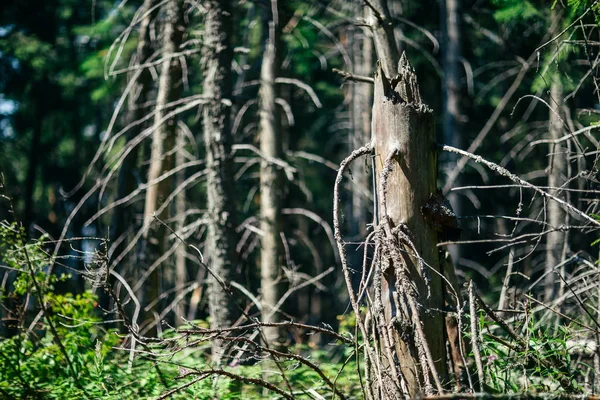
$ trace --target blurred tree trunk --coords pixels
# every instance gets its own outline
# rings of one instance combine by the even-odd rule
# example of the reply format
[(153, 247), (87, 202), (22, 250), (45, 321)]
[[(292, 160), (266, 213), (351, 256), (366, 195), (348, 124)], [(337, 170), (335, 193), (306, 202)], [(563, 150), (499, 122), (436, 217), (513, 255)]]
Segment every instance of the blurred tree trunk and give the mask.
[(40, 156), (41, 137), (42, 135), (44, 115), (42, 109), (44, 107), (39, 104), (43, 102), (38, 102), (37, 106), (35, 110), (36, 117), (33, 125), (31, 142), (29, 147), (28, 166), (25, 184), (25, 196), (24, 223), (28, 236), (30, 227), (30, 226), (35, 220), (36, 215), (34, 210), (35, 196), (35, 185), (37, 178), (37, 172)]
[[(260, 172), (260, 228), (263, 233), (261, 240), (260, 261), (261, 268), (262, 322), (277, 322), (281, 320), (279, 311), (276, 306), (282, 294), (284, 274), (282, 269), (284, 261), (282, 239), (280, 234), (282, 229), (282, 199), (284, 194), (282, 169), (269, 160), (283, 158), (280, 114), (276, 102), (278, 92), (275, 80), (279, 73), (280, 65), (281, 31), (280, 26), (281, 8), (276, 0), (271, 0), (270, 20), (265, 24), (268, 31), (261, 69), (261, 85), (259, 95), (259, 136), (261, 153), (268, 159), (261, 159)], [(285, 330), (275, 327), (268, 327), (264, 330), (266, 339), (269, 344), (282, 345), (285, 341)]]
[[(549, 301), (554, 298), (557, 288), (557, 275), (556, 266), (561, 263), (563, 256), (563, 249), (565, 245), (565, 231), (552, 231), (547, 234), (546, 249), (546, 257), (544, 287), (545, 301)], [(567, 163), (568, 151), (566, 143), (550, 144), (549, 151), (548, 192), (554, 196), (561, 197), (561, 188), (567, 180)], [(549, 134), (551, 141), (561, 138), (564, 134), (563, 119), (564, 95), (560, 72), (556, 71), (551, 77), (549, 103), (552, 108), (549, 113)], [(547, 201), (547, 217), (548, 229), (555, 229), (566, 224), (566, 214), (561, 206), (553, 201)], [(556, 7), (551, 10), (551, 19), (556, 31), (561, 31), (559, 12)]]
[[(462, 131), (464, 127), (463, 116), (461, 112), (465, 99), (465, 93), (461, 82), (462, 32), (462, 23), (461, 0), (444, 0), (441, 5), (440, 13), (443, 36), (442, 45), (442, 63), (444, 74), (442, 82), (442, 115), (443, 143), (462, 149)], [(446, 331), (449, 341), (452, 364), (458, 390), (466, 384), (466, 370), (460, 350), (460, 336), (458, 320), (452, 314), (445, 317)], [(453, 260), (458, 261), (460, 257), (460, 247), (455, 245), (449, 247), (441, 257), (447, 278), (455, 287), (456, 292), (461, 293), (454, 272)], [(450, 175), (453, 169), (457, 166), (458, 156), (453, 153), (443, 153), (442, 167), (446, 176)], [(460, 198), (456, 192), (449, 192), (448, 199), (457, 215), (461, 215), (461, 207)], [(452, 295), (446, 293), (445, 304), (447, 308), (454, 309), (458, 306)], [(456, 178), (455, 184), (460, 183), (460, 178)]]
[[(351, 85), (352, 97), (351, 111), (352, 127), (350, 144), (352, 149), (359, 148), (369, 142), (371, 133), (371, 113), (370, 106), (372, 105), (373, 91), (372, 85), (358, 82)], [(368, 199), (372, 184), (368, 168), (361, 167), (353, 171), (352, 197), (351, 222), (350, 232), (352, 236), (363, 238), (366, 234), (367, 224), (371, 222), (369, 218), (369, 212), (372, 208), (372, 200)], [(370, 34), (361, 28), (356, 28), (351, 32), (350, 43), (350, 50), (354, 69), (353, 73), (362, 76), (372, 76), (373, 70), (373, 40)], [(358, 4), (358, 12), (363, 13), (368, 12), (362, 0)], [(350, 254), (357, 253), (358, 262), (362, 262), (362, 252), (350, 252)]]
[[(209, 309), (212, 328), (229, 327), (234, 323), (236, 313), (234, 301), (229, 291), (229, 283), (233, 280), (236, 273), (237, 262), (236, 245), (237, 241), (236, 226), (236, 210), (234, 198), (232, 143), (233, 139), (230, 122), (232, 78), (231, 66), (233, 54), (232, 41), (232, 2), (228, 0), (211, 0), (204, 3), (206, 11), (205, 16), (204, 45), (202, 51), (204, 78), (204, 93), (209, 101), (203, 109), (204, 136), (206, 151), (208, 215), (210, 220), (208, 228), (208, 240), (205, 253), (212, 270), (217, 275), (219, 280), (211, 276), (209, 283)], [(223, 354), (222, 343), (216, 339), (213, 343), (213, 361), (217, 364), (221, 362)]]
[[(461, 133), (463, 126), (461, 111), (464, 95), (461, 82), (461, 59), (462, 55), (461, 42), (462, 38), (461, 23), (461, 0), (445, 0), (441, 7), (441, 22), (443, 30), (442, 55), (444, 78), (442, 82), (442, 104), (443, 116), (442, 120), (443, 134), (443, 143), (462, 149)], [(456, 167), (458, 158), (456, 154), (447, 152), (443, 156), (442, 162), (445, 175), (449, 176), (452, 170)], [(460, 198), (455, 192), (450, 192), (447, 197), (456, 213), (460, 216)], [(454, 260), (458, 260), (460, 256), (458, 246), (451, 246), (450, 252)]]
[[(186, 317), (186, 310), (184, 296), (187, 282), (186, 255), (186, 248), (183, 243), (176, 243), (175, 260), (176, 280), (175, 278), (177, 304), (175, 308), (175, 325), (180, 326), (183, 322), (182, 317)], [(186, 201), (186, 195), (184, 189), (176, 197), (176, 205), (177, 231), (182, 232), (185, 225)], [(176, 158), (176, 165), (180, 166), (185, 163), (185, 137), (182, 129), (179, 129), (176, 144), (177, 149)], [(186, 177), (185, 168), (175, 174), (177, 188), (184, 183)]]
[[(132, 88), (128, 100), (128, 114), (126, 120), (128, 125), (143, 118), (148, 110), (144, 105), (147, 101), (153, 85), (151, 73), (148, 68), (142, 68), (137, 76), (135, 71), (130, 79), (137, 79)], [(153, 47), (150, 35), (150, 29), (156, 18), (159, 7), (155, 7), (158, 0), (145, 0), (139, 11), (141, 15), (145, 15), (140, 24), (138, 43), (134, 65), (141, 65), (146, 63), (152, 55)], [(138, 175), (137, 166), (139, 150), (139, 146), (135, 146), (125, 157), (119, 171), (116, 199), (120, 199), (130, 194), (137, 186)], [(131, 205), (125, 205), (115, 208), (111, 223), (110, 240), (119, 244), (110, 249), (109, 256), (118, 256), (127, 244), (127, 240), (119, 241), (133, 221), (133, 211)], [(146, 124), (140, 124), (130, 128), (126, 134), (126, 147), (144, 128)]]
[[(405, 3), (411, 3), (404, 0), (391, 0), (389, 4), (390, 4), (390, 14), (394, 19), (405, 15)], [(404, 49), (403, 37), (404, 35), (401, 24), (396, 21), (393, 25), (395, 39), (399, 53), (403, 53)]]
[[(174, 156), (173, 151), (176, 139), (177, 121), (175, 117), (168, 118), (165, 122), (167, 113), (166, 104), (181, 98), (181, 85), (182, 71), (179, 59), (173, 55), (179, 51), (184, 32), (183, 21), (183, 0), (173, 0), (166, 3), (166, 21), (164, 26), (162, 56), (163, 60), (160, 76), (156, 105), (156, 111), (152, 135), (152, 142), (150, 163), (148, 175), (148, 182), (156, 181), (161, 175), (174, 168)], [(160, 213), (156, 214), (172, 190), (172, 180), (168, 178), (148, 187), (145, 200), (144, 219), (144, 226), (149, 228), (145, 231), (142, 241), (145, 245), (145, 255), (149, 261), (143, 265), (147, 268), (154, 267), (154, 271), (150, 275), (148, 284), (144, 285), (146, 302), (156, 301), (160, 292), (160, 276), (158, 267), (154, 265), (165, 252), (168, 233), (163, 223), (154, 221), (154, 216), (163, 221), (170, 215), (166, 206)], [(150, 311), (151, 315), (156, 311), (157, 304)]]

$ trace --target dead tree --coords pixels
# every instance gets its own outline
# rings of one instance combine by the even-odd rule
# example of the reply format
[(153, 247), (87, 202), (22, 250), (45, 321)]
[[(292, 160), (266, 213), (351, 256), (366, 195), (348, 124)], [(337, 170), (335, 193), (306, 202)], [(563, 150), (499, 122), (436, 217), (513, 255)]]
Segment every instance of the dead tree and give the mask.
[[(261, 158), (260, 173), (260, 228), (262, 232), (260, 253), (262, 321), (266, 323), (275, 323), (280, 321), (279, 312), (276, 308), (282, 293), (282, 286), (284, 277), (283, 268), (284, 257), (281, 233), (282, 226), (283, 173), (282, 168), (269, 160), (281, 159), (283, 155), (282, 140), (280, 129), (280, 114), (276, 103), (278, 90), (275, 80), (279, 74), (281, 35), (280, 21), (281, 15), (281, 8), (277, 0), (272, 0), (268, 24), (268, 33), (261, 68), (261, 85), (259, 95), (259, 131), (260, 149), (265, 158)], [(284, 333), (281, 328), (274, 326), (265, 328), (265, 337), (268, 343), (282, 343), (285, 339)]]
[[(376, 268), (381, 268), (382, 278), (381, 306), (385, 306), (385, 324), (400, 327), (412, 333), (408, 341), (399, 329), (394, 329), (390, 336), (390, 345), (394, 343), (394, 349), (409, 395), (414, 396), (424, 387), (427, 392), (428, 374), (435, 380), (446, 376), (446, 356), (444, 336), (444, 317), (439, 310), (443, 310), (444, 303), (440, 264), (438, 255), (436, 223), (444, 218), (443, 212), (444, 204), (437, 198), (437, 171), (435, 143), (435, 128), (433, 112), (421, 100), (416, 77), (405, 56), (399, 62), (397, 75), (388, 78), (381, 68), (376, 75), (373, 114), (373, 140), (378, 188), (378, 210), (379, 222), (385, 226), (385, 241), (391, 241), (387, 252), (380, 252)], [(429, 214), (431, 221), (424, 218)]]
[[(204, 93), (208, 101), (203, 110), (203, 122), (207, 175), (208, 240), (205, 252), (207, 262), (214, 274), (209, 281), (209, 310), (212, 328), (216, 329), (231, 326), (235, 319), (235, 306), (228, 286), (233, 280), (237, 265), (236, 242), (236, 209), (234, 200), (232, 143), (231, 116), (232, 71), (231, 67), (233, 54), (232, 39), (232, 2), (228, 0), (211, 0), (204, 3), (205, 15), (204, 41), (202, 51), (202, 63), (204, 79)], [(213, 345), (213, 360), (218, 364), (221, 360), (223, 351), (220, 340), (214, 340)]]
[[(399, 59), (394, 43), (391, 20), (385, 0), (379, 0), (372, 11), (377, 22), (374, 31), (376, 48), (381, 67), (376, 74), (372, 121), (372, 142), (375, 154), (375, 172), (379, 179), (377, 190), (379, 223), (386, 226), (386, 240), (392, 241), (389, 253), (382, 252), (377, 263), (382, 273), (382, 304), (387, 309), (382, 322), (398, 327), (406, 327), (413, 335), (403, 335), (400, 329), (394, 329), (390, 337), (400, 368), (399, 373), (409, 395), (414, 397), (420, 390), (431, 391), (431, 379), (436, 382), (436, 390), (441, 391), (439, 382), (446, 379), (446, 350), (444, 334), (444, 317), (441, 312), (431, 310), (442, 310), (444, 305), (442, 275), (438, 254), (435, 221), (443, 221), (443, 201), (437, 200), (437, 163), (435, 145), (435, 125), (433, 113), (421, 100), (416, 76), (405, 56)], [(430, 221), (426, 221), (424, 211), (428, 206), (431, 211)]]
[[(456, 288), (445, 288), (444, 269), (453, 269), (451, 262), (441, 258), (438, 251), (438, 235), (455, 235), (457, 231), (456, 218), (447, 202), (437, 190), (437, 154), (433, 111), (422, 102), (415, 73), (404, 54), (399, 57), (393, 34), (392, 20), (385, 0), (365, 2), (373, 12), (370, 21), (379, 62), (374, 81), (371, 145), (356, 151), (342, 163), (334, 191), (334, 226), (351, 301), (360, 331), (365, 338), (367, 392), (370, 398), (396, 399), (414, 396), (423, 391), (426, 395), (444, 392), (443, 384), (448, 380), (444, 305), (446, 291), (454, 291), (457, 301)], [(376, 225), (366, 244), (373, 242), (375, 250), (371, 267), (365, 266), (365, 272), (358, 295), (354, 291), (346, 260), (345, 246), (341, 235), (338, 215), (339, 185), (342, 175), (352, 160), (365, 155), (370, 151), (374, 153), (376, 184)], [(367, 296), (368, 313), (362, 317), (359, 303)], [(364, 293), (366, 285), (371, 287), (369, 296)], [(377, 343), (373, 348), (369, 343), (373, 340)], [(455, 277), (450, 270), (448, 276)]]

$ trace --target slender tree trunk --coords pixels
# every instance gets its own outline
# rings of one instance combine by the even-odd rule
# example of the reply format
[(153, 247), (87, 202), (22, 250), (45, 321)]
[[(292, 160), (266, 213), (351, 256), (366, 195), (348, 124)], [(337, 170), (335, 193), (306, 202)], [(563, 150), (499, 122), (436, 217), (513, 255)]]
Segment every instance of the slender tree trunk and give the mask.
[[(166, 105), (171, 102), (181, 98), (181, 82), (182, 72), (179, 58), (171, 56), (178, 52), (182, 41), (184, 31), (183, 22), (183, 0), (173, 0), (166, 3), (166, 21), (164, 29), (163, 47), (162, 56), (165, 60), (162, 65), (156, 104), (157, 111), (155, 115), (152, 137), (151, 157), (148, 175), (148, 183), (156, 180), (163, 174), (174, 167), (174, 157), (173, 150), (176, 138), (177, 124), (176, 118), (170, 118), (165, 121), (167, 112)], [(144, 234), (143, 241), (146, 245), (146, 256), (149, 260), (147, 267), (154, 263), (160, 257), (164, 254), (167, 236), (167, 232), (163, 223), (154, 223), (155, 214), (169, 195), (171, 190), (171, 179), (165, 179), (148, 187), (145, 200), (144, 219), (144, 225), (149, 227)], [(147, 295), (145, 299), (149, 302), (157, 300), (160, 290), (160, 276), (156, 267), (150, 275), (148, 284), (144, 286)], [(163, 221), (168, 215), (168, 206), (155, 216)], [(151, 311), (155, 311), (156, 305)]]
[[(128, 111), (127, 122), (130, 124), (141, 119), (147, 110), (143, 105), (147, 100), (152, 87), (152, 78), (148, 68), (143, 68), (137, 77), (137, 81), (131, 90), (128, 102)], [(150, 12), (159, 0), (145, 0), (139, 13), (145, 16), (140, 23), (138, 44), (135, 64), (141, 65), (147, 62), (153, 51), (152, 42), (150, 36), (150, 28), (156, 17), (158, 7)], [(138, 145), (124, 159), (119, 172), (116, 198), (120, 199), (128, 195), (135, 189), (137, 179)], [(116, 208), (111, 221), (110, 239), (117, 242), (133, 221), (132, 210), (130, 206), (125, 205)], [(140, 133), (145, 125), (137, 125), (129, 130), (126, 135), (127, 144)], [(109, 255), (118, 255), (127, 243), (124, 239), (120, 245), (111, 249)]]
[[(461, 0), (444, 0), (441, 5), (441, 24), (443, 32), (442, 53), (444, 76), (442, 83), (442, 100), (443, 117), (442, 121), (443, 137), (443, 143), (462, 149), (462, 132), (464, 125), (461, 113), (461, 106), (464, 101), (464, 91), (461, 82), (462, 33), (461, 20)], [(460, 350), (460, 336), (458, 321), (454, 315), (447, 315), (445, 319), (447, 334), (450, 346), (451, 357), (457, 388), (461, 389), (466, 383), (466, 370)], [(460, 259), (460, 247), (455, 245), (450, 247), (441, 257), (445, 261), (444, 270), (448, 276), (448, 281), (453, 285), (456, 292), (460, 293), (452, 261)], [(441, 161), (446, 177), (457, 166), (458, 156), (453, 153), (445, 153)], [(460, 197), (454, 192), (450, 192), (448, 199), (456, 213), (460, 216), (461, 210)], [(450, 309), (456, 309), (457, 305), (453, 295), (447, 291), (446, 295), (445, 306)], [(459, 177), (455, 182), (459, 183)]]
[[(461, 105), (464, 93), (461, 82), (461, 60), (462, 55), (461, 42), (462, 38), (461, 31), (461, 0), (444, 0), (441, 9), (441, 19), (443, 30), (443, 41), (442, 45), (444, 78), (442, 84), (443, 118), (442, 122), (443, 130), (443, 143), (462, 149), (461, 133), (463, 126), (461, 111)], [(459, 157), (452, 153), (444, 153), (442, 161), (444, 171), (448, 177), (456, 165)], [(456, 213), (460, 215), (460, 207), (459, 196), (451, 191), (448, 198)], [(458, 260), (459, 256), (459, 250), (458, 246), (452, 246), (450, 250), (453, 259)]]
[[(282, 229), (282, 213), (281, 215), (284, 182), (281, 169), (271, 162), (265, 159), (261, 160), (260, 179), (260, 227), (262, 232), (260, 256), (261, 270), (262, 322), (277, 322), (281, 320), (279, 311), (275, 307), (281, 296), (284, 276), (283, 269), (284, 260), (282, 239), (280, 234)], [(261, 152), (269, 159), (279, 159), (283, 157), (282, 140), (280, 133), (280, 115), (276, 102), (278, 90), (275, 81), (279, 73), (280, 29), (279, 19), (281, 10), (277, 0), (272, 0), (270, 18), (268, 25), (268, 32), (261, 70), (261, 85), (259, 95), (259, 131)], [(284, 330), (275, 327), (265, 328), (265, 335), (269, 344), (281, 345), (285, 340)]]
[[(369, 142), (371, 133), (371, 114), (370, 106), (372, 105), (373, 91), (372, 84), (356, 83), (351, 85), (352, 95), (351, 113), (352, 123), (352, 130), (350, 143), (353, 149), (359, 148)], [(353, 172), (351, 227), (351, 236), (365, 237), (367, 224), (371, 222), (368, 215), (372, 205), (367, 196), (371, 192), (372, 180), (368, 170), (362, 166)], [(373, 71), (373, 38), (362, 29), (358, 28), (351, 33), (351, 53), (355, 74), (362, 76), (371, 76)], [(357, 4), (360, 11), (365, 8), (362, 0)], [(361, 252), (353, 252), (358, 254), (357, 258), (362, 258)]]
[(371, 6), (368, 19), (367, 19), (373, 33), (373, 37), (375, 45), (376, 53), (382, 69), (384, 73), (388, 78), (394, 76), (397, 70), (397, 63), (400, 58), (399, 50), (396, 43), (391, 15), (389, 11), (387, 0), (370, 1)]
[(461, 4), (460, 0), (445, 0), (441, 9), (442, 23), (444, 30), (444, 38), (442, 50), (443, 54), (443, 58), (444, 78), (442, 87), (443, 99), (443, 135), (444, 143), (454, 146), (459, 143), (459, 138), (461, 123), (461, 100), (462, 94), (460, 57), (462, 53), (461, 44)]
[[(128, 238), (123, 237), (132, 225), (137, 227), (138, 223), (134, 219), (135, 206), (126, 204), (115, 208), (110, 225), (109, 238), (114, 244), (109, 247), (108, 258), (118, 257), (128, 244)], [(128, 125), (143, 118), (148, 109), (142, 105), (146, 102), (153, 85), (152, 77), (148, 69), (144, 68), (138, 74), (132, 73), (130, 79), (136, 79), (136, 82), (131, 89), (128, 100), (128, 114), (126, 118), (126, 124)], [(138, 13), (145, 16), (140, 22), (138, 43), (134, 65), (142, 65), (148, 61), (153, 51), (153, 45), (150, 35), (150, 29), (156, 18), (158, 7), (154, 8), (158, 0), (145, 0)], [(118, 176), (116, 200), (121, 199), (128, 195), (134, 190), (139, 179), (138, 161), (139, 155), (139, 147), (135, 146), (123, 160)], [(137, 281), (143, 272), (135, 264), (136, 252), (131, 252), (128, 257), (121, 261), (116, 267), (121, 274), (124, 269), (132, 272), (132, 277)], [(126, 133), (126, 147), (145, 128), (146, 124), (132, 126)], [(113, 300), (105, 291), (100, 291), (100, 302), (105, 309), (113, 308), (110, 304)], [(114, 279), (112, 276), (108, 279), (113, 283)], [(143, 256), (137, 261), (142, 261)]]
[[(184, 301), (185, 285), (187, 281), (186, 256), (186, 247), (181, 243), (177, 243), (177, 247), (175, 253), (176, 276), (175, 283), (177, 288), (176, 295), (178, 302), (175, 309), (175, 325), (178, 326), (182, 324), (186, 314), (185, 302)], [(184, 190), (176, 196), (176, 215), (178, 219), (178, 230), (180, 233), (185, 225), (186, 197)], [(178, 149), (176, 155), (176, 165), (179, 166), (185, 163), (185, 138), (180, 128), (176, 145)], [(178, 187), (185, 181), (185, 170), (181, 170), (176, 173), (176, 183)]]
[[(560, 264), (563, 254), (563, 249), (565, 245), (565, 233), (561, 231), (554, 231), (547, 234), (546, 249), (546, 256), (544, 288), (545, 301), (553, 299), (557, 289), (557, 275), (556, 266)], [(555, 196), (560, 196), (561, 192), (559, 188), (566, 182), (568, 149), (565, 144), (558, 143), (549, 145), (549, 164), (548, 179), (549, 193)], [(559, 72), (553, 73), (550, 89), (550, 103), (553, 109), (549, 114), (549, 131), (550, 139), (555, 140), (563, 136), (564, 130), (562, 116), (563, 115), (564, 97), (563, 88)], [(547, 205), (547, 220), (550, 229), (557, 228), (566, 224), (565, 220), (567, 216), (563, 209), (556, 202), (550, 201)], [(553, 7), (551, 14), (551, 21), (556, 31), (561, 31), (560, 16), (560, 11)]]
[[(565, 231), (553, 231), (547, 234), (545, 274), (545, 301), (553, 300), (557, 287), (557, 275), (556, 266), (562, 262), (563, 248), (565, 244)], [(559, 188), (566, 182), (567, 160), (568, 155), (566, 146), (560, 144), (549, 144), (549, 164), (548, 179), (549, 193), (560, 197), (561, 192)], [(564, 94), (560, 77), (557, 72), (552, 78), (550, 93), (551, 98), (550, 102), (554, 110), (549, 113), (549, 131), (551, 140), (556, 140), (564, 135), (564, 128), (561, 119)], [(550, 200), (547, 204), (547, 220), (549, 229), (554, 229), (566, 224), (566, 214), (559, 204)]]
[(25, 184), (25, 209), (24, 214), (25, 225), (28, 235), (30, 225), (34, 222), (35, 218), (34, 203), (35, 203), (34, 192), (40, 155), (40, 149), (43, 124), (43, 118), (40, 105), (38, 107), (36, 113), (36, 119), (33, 128), (29, 152), (29, 163), (27, 171), (27, 176)]
[[(229, 283), (235, 278), (237, 265), (236, 242), (236, 209), (234, 199), (232, 141), (230, 118), (232, 79), (231, 67), (233, 52), (231, 41), (232, 31), (232, 5), (230, 0), (211, 0), (204, 3), (206, 11), (205, 16), (204, 46), (202, 51), (204, 78), (204, 92), (209, 101), (203, 108), (204, 137), (206, 150), (208, 215), (210, 219), (208, 227), (208, 240), (205, 253), (208, 259), (208, 263), (218, 278), (211, 276), (209, 283), (209, 309), (212, 328), (230, 327), (237, 315), (233, 298), (230, 294)], [(223, 355), (222, 343), (216, 339), (213, 343), (213, 361), (217, 364), (221, 362)]]

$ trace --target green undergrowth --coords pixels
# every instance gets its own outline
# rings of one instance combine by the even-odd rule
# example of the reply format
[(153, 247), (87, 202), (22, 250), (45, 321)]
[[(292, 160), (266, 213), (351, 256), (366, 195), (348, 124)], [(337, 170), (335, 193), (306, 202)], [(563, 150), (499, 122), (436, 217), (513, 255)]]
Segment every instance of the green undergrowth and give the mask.
[[(242, 365), (220, 367), (222, 371), (242, 377), (241, 381), (224, 376), (206, 375), (202, 372), (214, 368), (208, 358), (208, 343), (189, 345), (192, 339), (178, 338), (178, 334), (172, 330), (163, 332), (163, 342), (145, 346), (137, 343), (134, 360), (130, 363), (130, 342), (125, 330), (107, 329), (96, 296), (89, 291), (81, 294), (59, 293), (56, 288), (61, 282), (70, 279), (67, 275), (49, 278), (46, 272), (52, 263), (44, 238), (31, 242), (25, 242), (23, 230), (17, 225), (2, 222), (0, 226), (0, 261), (10, 272), (10, 282), (4, 286), (0, 295), (3, 323), (0, 339), (0, 399), (156, 399), (203, 376), (201, 380), (168, 396), (169, 399), (200, 399), (279, 398), (276, 394), (257, 385), (252, 379), (262, 380), (287, 392), (291, 390), (297, 398), (331, 397), (332, 391), (315, 370), (295, 360), (280, 360), (279, 367), (263, 358), (264, 354), (247, 353)], [(289, 349), (290, 353), (301, 355), (319, 368), (335, 385), (339, 391), (349, 397), (360, 398), (360, 385), (351, 348), (338, 343), (332, 342), (317, 351), (302, 345)], [(45, 312), (40, 312), (42, 303), (46, 305)]]

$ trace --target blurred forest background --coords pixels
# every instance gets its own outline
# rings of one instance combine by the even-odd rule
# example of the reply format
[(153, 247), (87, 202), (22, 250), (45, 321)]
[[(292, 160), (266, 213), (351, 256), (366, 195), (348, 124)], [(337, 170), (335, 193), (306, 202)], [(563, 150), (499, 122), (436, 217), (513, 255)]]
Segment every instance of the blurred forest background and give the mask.
[[(249, 398), (272, 395), (314, 398), (363, 397), (358, 350), (343, 341), (357, 330), (340, 261), (344, 256), (356, 286), (367, 269), (362, 259), (373, 254), (363, 243), (375, 227), (372, 156), (356, 162), (342, 183), (339, 214), (347, 255), (339, 253), (334, 232), (334, 185), (341, 160), (370, 141), (374, 75), (380, 58), (373, 27), (377, 7), (367, 0), (206, 1), (168, 0), (7, 0), (0, 7), (0, 221), (0, 275), (2, 302), (0, 328), (0, 393), (7, 398), (170, 398)], [(504, 393), (578, 387), (573, 393), (594, 393), (599, 382), (598, 331), (598, 224), (593, 223), (600, 198), (598, 120), (600, 111), (598, 1), (476, 0), (388, 0), (389, 22), (399, 54), (405, 53), (417, 77), (423, 103), (433, 109), (437, 142), (469, 151), (506, 169), (522, 182), (453, 152), (438, 152), (438, 188), (452, 205), (460, 226), (460, 236), (439, 234), (439, 247), (451, 253), (459, 283), (472, 281), (484, 301), (522, 337), (539, 339), (527, 352), (547, 351), (562, 359), (549, 366), (547, 356), (529, 359), (491, 328), (484, 312), (470, 322), (486, 333), (473, 345), (482, 347), (484, 391)], [(196, 342), (190, 329), (220, 329), (263, 321), (261, 350), (301, 366), (286, 372), (268, 363), (275, 377), (267, 377), (258, 361), (234, 351), (213, 333)], [(201, 371), (211, 353), (211, 373)], [(455, 375), (448, 391), (461, 388)], [(203, 379), (212, 373), (222, 380)], [(198, 382), (179, 389), (192, 378)]]

